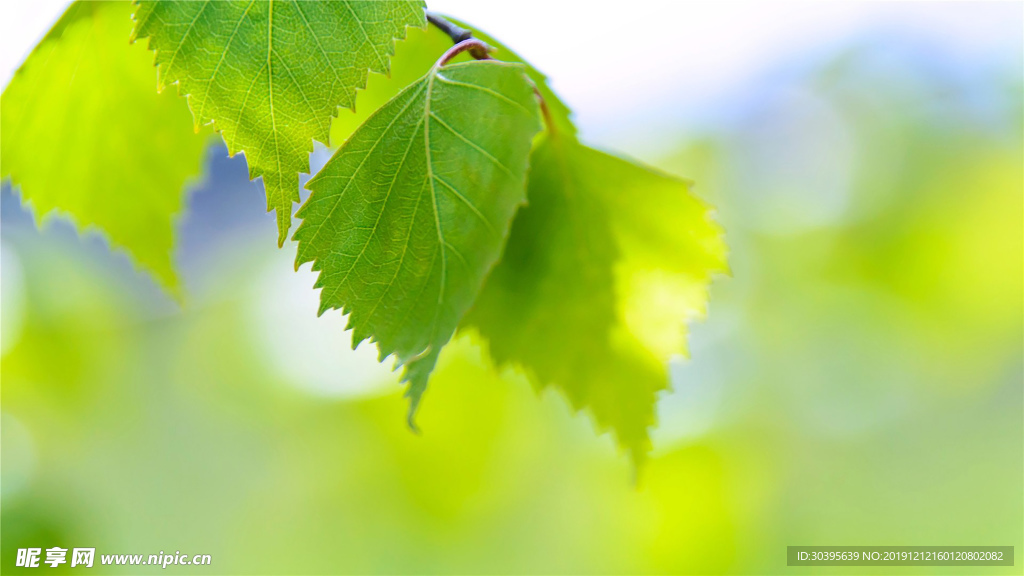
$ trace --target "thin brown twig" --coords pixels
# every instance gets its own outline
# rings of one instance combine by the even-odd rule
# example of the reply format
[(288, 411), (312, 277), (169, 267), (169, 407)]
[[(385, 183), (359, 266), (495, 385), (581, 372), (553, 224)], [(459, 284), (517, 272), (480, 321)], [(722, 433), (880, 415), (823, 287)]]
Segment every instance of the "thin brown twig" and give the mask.
[(472, 31), (460, 27), (441, 16), (431, 11), (425, 11), (428, 22), (446, 33), (452, 40), (455, 44), (472, 37)]

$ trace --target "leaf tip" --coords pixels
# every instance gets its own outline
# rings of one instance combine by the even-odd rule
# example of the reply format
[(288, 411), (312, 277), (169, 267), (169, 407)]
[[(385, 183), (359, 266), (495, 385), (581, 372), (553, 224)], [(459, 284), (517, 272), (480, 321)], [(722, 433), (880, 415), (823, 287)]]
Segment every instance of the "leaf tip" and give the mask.
[(415, 419), (418, 408), (419, 400), (419, 396), (410, 396), (410, 403), (406, 419), (407, 425), (411, 432), (419, 436), (423, 433), (416, 423)]
[(289, 207), (284, 207), (278, 206), (276, 209), (278, 229), (278, 248), (282, 248), (287, 239), (291, 224), (291, 207), (289, 202)]

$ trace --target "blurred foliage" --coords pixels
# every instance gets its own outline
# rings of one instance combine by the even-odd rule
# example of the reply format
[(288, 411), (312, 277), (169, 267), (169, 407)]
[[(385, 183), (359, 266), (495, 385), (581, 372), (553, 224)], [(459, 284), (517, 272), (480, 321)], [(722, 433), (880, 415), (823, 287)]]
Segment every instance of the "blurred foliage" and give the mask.
[[(713, 289), (710, 331), (723, 359), (703, 348), (695, 356), (696, 374), (709, 379), (700, 386), (732, 388), (718, 404), (726, 435), (742, 443), (737, 498), (751, 508), (739, 540), (750, 545), (740, 556), (765, 558), (789, 544), (896, 544), (1005, 542), (1021, 546), (1024, 427), (1022, 423), (1024, 252), (1024, 171), (1019, 94), (989, 67), (963, 73), (942, 61), (941, 53), (882, 39), (846, 53), (813, 74), (789, 77), (762, 92), (728, 127), (665, 158), (662, 166), (691, 173), (721, 210), (721, 220), (730, 233), (734, 277)], [(755, 563), (740, 565), (740, 571), (768, 570)]]
[[(944, 60), (940, 48), (917, 49), (878, 38), (809, 73), (795, 72), (759, 87), (726, 124), (682, 142), (661, 167), (693, 176), (730, 234), (732, 277), (714, 284), (710, 318), (693, 331), (693, 360), (673, 366), (675, 392), (663, 399), (654, 455), (636, 486), (608, 437), (596, 437), (557, 394), (535, 393), (515, 370), (494, 371), (475, 340), (463, 336), (441, 356), (421, 437), (410, 434), (399, 417), (401, 391), (385, 377), (372, 395), (311, 395), (301, 376), (276, 369), (272, 340), (298, 334), (282, 321), (255, 322), (288, 299), (277, 284), (282, 254), (227, 243), (209, 246), (200, 274), (233, 282), (204, 281), (187, 308), (156, 314), (144, 295), (54, 234), (11, 225), (10, 205), (4, 203), (2, 415), (3, 567), (11, 567), (16, 547), (61, 545), (146, 554), (172, 550), (212, 554), (216, 573), (720, 573), (891, 573), (891, 568), (785, 569), (786, 544), (1024, 545), (1024, 467), (1022, 271), (1024, 251), (1020, 77), (980, 66), (966, 70)], [(971, 568), (902, 568), (907, 573), (966, 573)], [(354, 371), (332, 374), (343, 389)], [(986, 570), (1010, 575), (1017, 566)]]
[(10, 177), (40, 222), (53, 211), (70, 216), (82, 229), (97, 228), (107, 235), (114, 246), (124, 249), (170, 291), (178, 294), (179, 287), (171, 257), (174, 244), (173, 219), (181, 210), (185, 182), (198, 174), (207, 136), (190, 131), (187, 110), (169, 94), (156, 94), (150, 56), (141, 46), (133, 47), (126, 42), (131, 28), (131, 6), (124, 2), (75, 2), (29, 56), (2, 93), (0, 162), (4, 179)]

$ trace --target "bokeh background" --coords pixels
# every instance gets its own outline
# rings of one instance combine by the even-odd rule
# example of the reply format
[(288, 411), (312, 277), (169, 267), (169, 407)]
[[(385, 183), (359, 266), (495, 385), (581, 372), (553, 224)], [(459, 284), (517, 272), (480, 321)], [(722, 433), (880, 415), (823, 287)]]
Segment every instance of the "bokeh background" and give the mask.
[[(1018, 566), (984, 570), (1019, 575), (1024, 542), (1024, 52), (1022, 4), (588, 4), (437, 1), (430, 5), (486, 29), (545, 71), (573, 108), (586, 140), (693, 179), (727, 231), (733, 273), (712, 286), (709, 317), (690, 327), (691, 358), (672, 362), (674, 391), (662, 397), (652, 459), (635, 484), (627, 458), (554, 392), (537, 395), (519, 373), (495, 371), (475, 341), (464, 337), (446, 351), (420, 414), (421, 437), (408, 432), (398, 381), (367, 347), (350, 352), (342, 316), (317, 317), (312, 274), (290, 272), (294, 247), (277, 250), (259, 183), (248, 183), (244, 161), (214, 142), (180, 219), (177, 259), (188, 290), (183, 306), (171, 300), (96, 233), (81, 235), (59, 217), (39, 230), (6, 181), (0, 202), (2, 568), (9, 572), (19, 546), (95, 546), (99, 553), (211, 553), (214, 566), (167, 568), (180, 573), (978, 573), (979, 568), (786, 568), (786, 545), (1014, 545)], [(63, 8), (54, 2), (3, 6), (4, 81)]]

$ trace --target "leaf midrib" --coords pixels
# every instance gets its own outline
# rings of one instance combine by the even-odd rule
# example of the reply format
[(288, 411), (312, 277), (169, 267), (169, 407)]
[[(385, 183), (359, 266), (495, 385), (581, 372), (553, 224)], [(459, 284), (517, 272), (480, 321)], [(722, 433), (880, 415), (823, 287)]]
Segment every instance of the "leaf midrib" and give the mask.
[[(441, 255), (441, 276), (437, 310), (443, 305), (446, 281), (447, 261), (445, 250), (446, 243), (441, 228), (434, 177), (430, 141), (430, 133), (431, 101), (434, 81), (441, 66), (435, 65), (429, 72), (424, 110), (424, 135), (427, 171), (434, 211), (435, 221)], [(436, 327), (436, 317), (437, 313), (435, 310), (435, 321), (431, 323)]]

